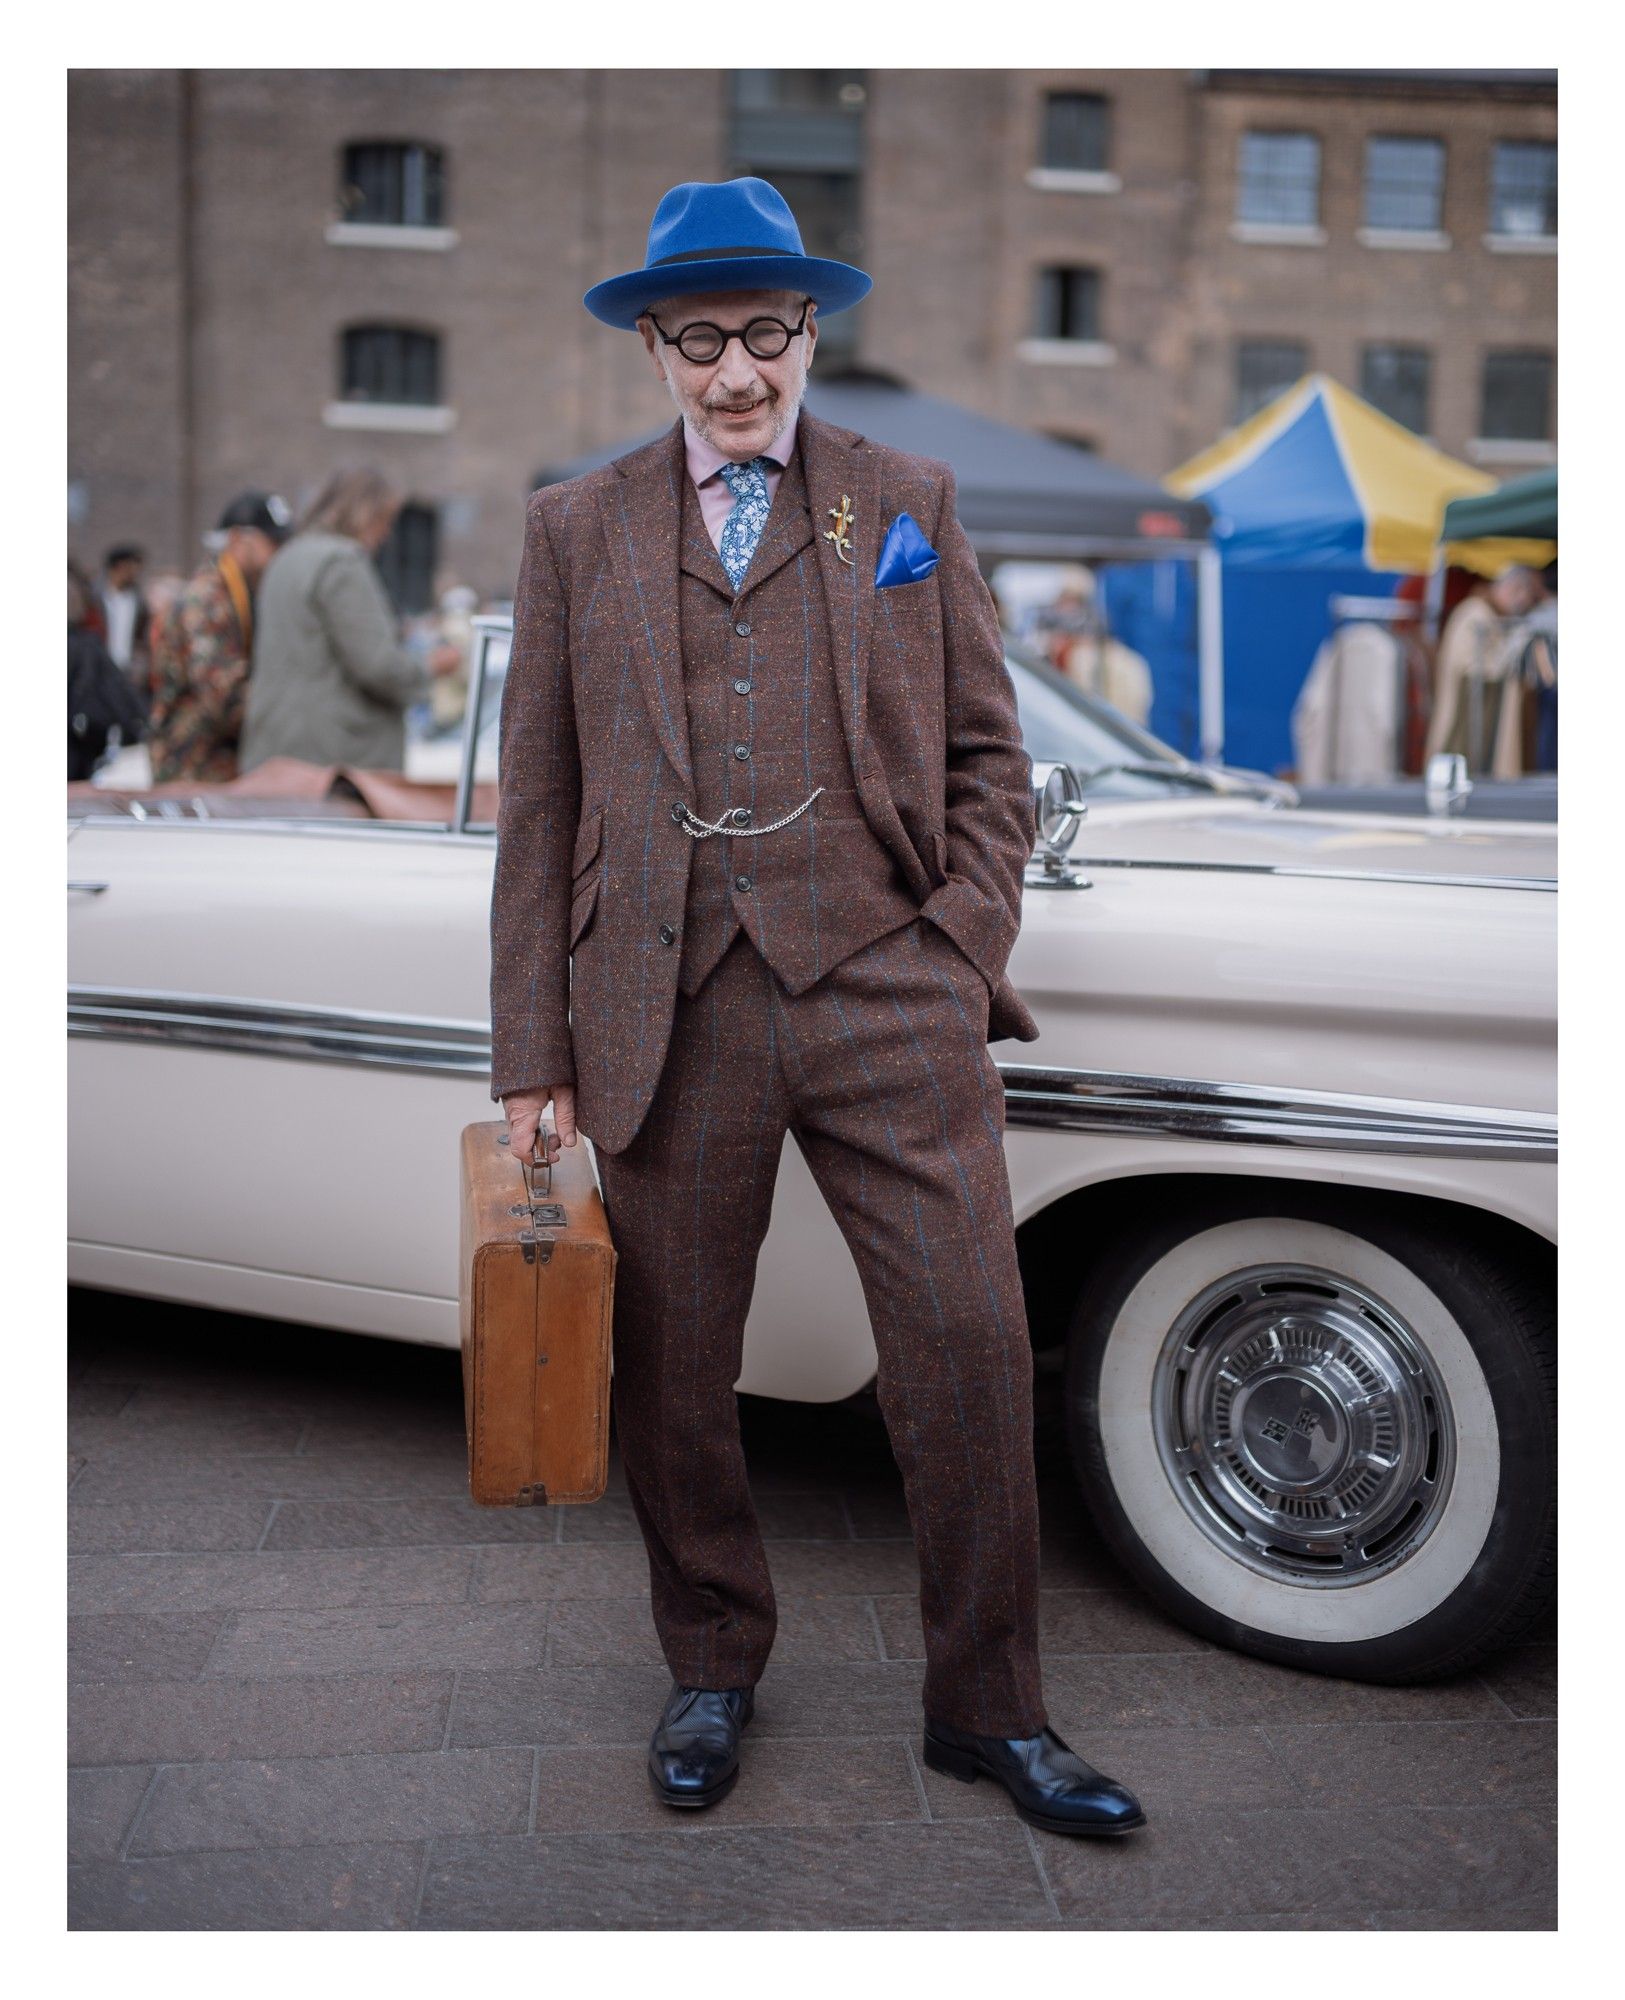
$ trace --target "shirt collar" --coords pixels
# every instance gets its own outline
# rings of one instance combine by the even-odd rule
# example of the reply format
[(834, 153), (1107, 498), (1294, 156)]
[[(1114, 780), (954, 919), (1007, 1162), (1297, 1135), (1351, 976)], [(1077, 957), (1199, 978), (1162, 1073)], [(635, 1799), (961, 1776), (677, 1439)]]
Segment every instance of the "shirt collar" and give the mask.
[[(698, 435), (685, 415), (683, 422), (688, 473), (696, 487), (716, 475), (722, 466), (730, 461), (727, 453)], [(787, 466), (794, 451), (799, 409), (760, 455), (771, 458), (782, 468)]]

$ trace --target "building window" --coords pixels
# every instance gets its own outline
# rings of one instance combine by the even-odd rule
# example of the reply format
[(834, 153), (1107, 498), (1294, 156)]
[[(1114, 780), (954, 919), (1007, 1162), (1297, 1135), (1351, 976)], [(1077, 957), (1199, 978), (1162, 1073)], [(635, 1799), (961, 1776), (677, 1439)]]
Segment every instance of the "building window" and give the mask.
[(1300, 342), (1259, 340), (1239, 342), (1236, 359), (1236, 388), (1232, 421), (1238, 423), (1245, 420), (1299, 380), (1308, 370), (1308, 349)]
[(434, 582), (438, 559), (438, 516), (433, 508), (414, 501), (402, 507), (389, 536), (375, 559), (389, 595), (401, 616), (417, 616), (429, 610), (434, 602)]
[(1394, 345), (1370, 345), (1363, 348), (1361, 362), (1361, 392), (1366, 401), (1393, 420), (1422, 437), (1428, 429), (1430, 379), (1430, 355), (1425, 349)]
[(1480, 434), (1484, 439), (1538, 442), (1549, 440), (1552, 375), (1552, 357), (1545, 352), (1505, 350), (1487, 353), (1484, 358)]
[(1557, 236), (1557, 149), (1554, 142), (1510, 141), (1497, 143), (1493, 149), (1491, 187), (1491, 234), (1508, 237), (1549, 238)]
[(1445, 144), (1436, 139), (1374, 136), (1367, 140), (1365, 169), (1364, 222), (1367, 228), (1398, 232), (1436, 232), (1441, 228), (1445, 157)]
[(445, 220), (445, 174), (441, 149), (407, 142), (366, 142), (345, 147), (340, 203), (345, 223), (404, 227), (439, 228)]
[(1237, 221), (1272, 226), (1315, 227), (1319, 217), (1320, 140), (1312, 134), (1249, 131), (1242, 134), (1237, 207)]
[(1081, 267), (1046, 267), (1037, 272), (1034, 335), (1038, 339), (1095, 342), (1100, 340), (1100, 273), (1093, 269)]
[(397, 326), (368, 325), (349, 328), (343, 333), (341, 394), (345, 400), (400, 405), (434, 406), (440, 404), (440, 341), (436, 334)]
[[(866, 72), (854, 70), (737, 70), (730, 72), (729, 176), (754, 175), (767, 180), (784, 196), (796, 218), (807, 253), (862, 266), (865, 247), (862, 226), (862, 179)], [(819, 324), (819, 353), (828, 361), (850, 361), (856, 349), (865, 310), (861, 303)]]
[(1043, 168), (1063, 171), (1101, 173), (1108, 171), (1109, 125), (1109, 101), (1104, 95), (1076, 92), (1050, 92), (1045, 94), (1040, 164)]

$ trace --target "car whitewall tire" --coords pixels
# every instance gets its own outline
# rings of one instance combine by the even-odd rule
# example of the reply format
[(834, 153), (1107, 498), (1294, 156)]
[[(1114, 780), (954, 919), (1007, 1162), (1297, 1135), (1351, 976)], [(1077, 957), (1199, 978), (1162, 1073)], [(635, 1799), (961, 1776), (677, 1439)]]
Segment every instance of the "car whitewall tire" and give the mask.
[(1068, 1429), (1075, 1465), (1109, 1543), (1155, 1597), (1195, 1629), (1245, 1651), (1355, 1677), (1410, 1680), (1452, 1670), (1517, 1634), (1546, 1602), (1554, 1562), (1555, 1356), (1548, 1310), (1530, 1271), (1496, 1257), (1480, 1231), (1452, 1234), (1343, 1191), (1303, 1186), (1267, 1210), (1256, 1190), (1152, 1221), (1137, 1241), (1122, 1241), (1099, 1267), (1074, 1320), (1067, 1363)]

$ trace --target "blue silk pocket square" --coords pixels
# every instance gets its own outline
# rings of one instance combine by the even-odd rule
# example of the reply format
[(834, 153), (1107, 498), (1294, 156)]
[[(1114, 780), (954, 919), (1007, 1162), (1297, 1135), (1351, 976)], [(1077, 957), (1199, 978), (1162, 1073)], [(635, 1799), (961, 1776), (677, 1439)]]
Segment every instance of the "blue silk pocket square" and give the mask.
[(877, 564), (874, 584), (877, 589), (906, 584), (921, 580), (933, 573), (940, 560), (939, 553), (931, 546), (910, 513), (900, 512), (889, 527)]

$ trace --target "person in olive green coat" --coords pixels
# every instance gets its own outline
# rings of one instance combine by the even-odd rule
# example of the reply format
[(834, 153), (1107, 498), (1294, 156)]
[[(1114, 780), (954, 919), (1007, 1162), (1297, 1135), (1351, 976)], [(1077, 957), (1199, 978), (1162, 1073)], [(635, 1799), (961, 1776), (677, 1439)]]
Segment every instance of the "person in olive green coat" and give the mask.
[(404, 769), (406, 709), (426, 695), (434, 676), (455, 670), (460, 661), (455, 647), (440, 646), (423, 663), (400, 644), (395, 616), (372, 559), (388, 537), (402, 497), (379, 473), (364, 470), (338, 473), (329, 480), (300, 529), (270, 563), (258, 592), (253, 659), (240, 752), (243, 772), (275, 756), (396, 771)]

